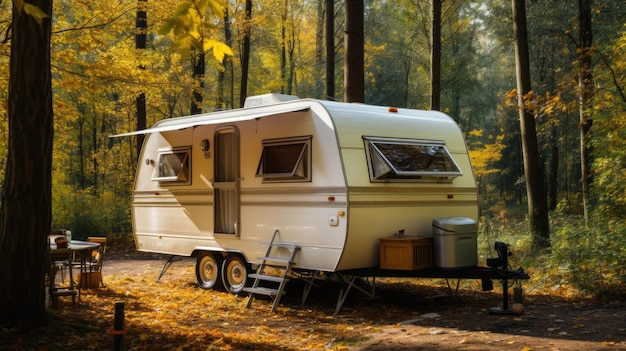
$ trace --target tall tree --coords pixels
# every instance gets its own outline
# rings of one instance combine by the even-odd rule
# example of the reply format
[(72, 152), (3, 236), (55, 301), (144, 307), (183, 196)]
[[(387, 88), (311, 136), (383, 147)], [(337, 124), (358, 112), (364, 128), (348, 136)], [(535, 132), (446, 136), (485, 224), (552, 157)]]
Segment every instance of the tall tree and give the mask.
[(241, 45), (241, 71), (240, 94), (240, 107), (243, 107), (247, 96), (247, 90), (249, 69), (250, 51), (251, 44), (250, 40), (252, 12), (252, 0), (245, 0), (245, 20), (244, 27), (243, 42)]
[(9, 118), (9, 146), (0, 216), (0, 318), (0, 324), (7, 324), (27, 329), (44, 324), (46, 319), (44, 277), (48, 252), (48, 237), (51, 226), (51, 185), (53, 122), (53, 112), (50, 61), (50, 51), (52, 0), (34, 0), (29, 3), (18, 0), (13, 0), (8, 110)]
[(335, 19), (334, 6), (334, 0), (325, 0), (325, 25), (326, 59), (326, 70), (325, 79), (326, 83), (325, 94), (327, 100), (335, 100), (335, 28), (334, 23)]
[[(138, 0), (137, 4), (135, 42), (135, 48), (141, 50), (146, 50), (147, 24), (147, 0)], [(145, 93), (141, 92), (136, 99), (137, 130), (141, 130), (147, 128), (146, 98)], [(138, 159), (139, 157), (144, 139), (143, 133), (136, 136), (136, 153)]]
[[(322, 72), (324, 65), (324, 57), (323, 53), (324, 47), (323, 40), (324, 42), (324, 0), (316, 0), (316, 16), (317, 20), (316, 22), (315, 45), (315, 68), (317, 72)], [(315, 82), (315, 98), (323, 98), (323, 83), (322, 79), (316, 79)]]
[(593, 125), (593, 121), (589, 116), (587, 112), (588, 104), (594, 89), (592, 69), (592, 33), (591, 0), (578, 0), (579, 12), (579, 57), (578, 62), (579, 66), (578, 79), (579, 88), (578, 95), (579, 102), (580, 134), (580, 150), (583, 204), (584, 219), (587, 224), (589, 217), (589, 191), (592, 180), (591, 163), (592, 165), (592, 147), (589, 141), (589, 133)]
[(202, 113), (204, 89), (205, 61), (205, 53), (202, 51), (198, 51), (192, 48), (191, 53), (192, 70), (193, 84), (193, 89), (191, 102), (190, 107), (190, 114), (198, 114)]
[(280, 92), (292, 96), (294, 88), (296, 61), (295, 53), (298, 45), (300, 28), (303, 24), (302, 17), (302, 10), (305, 6), (299, 5), (299, 2), (295, 2), (288, 0), (283, 0), (280, 6), (281, 13), (279, 21), (280, 31)]
[(534, 115), (526, 103), (530, 93), (532, 92), (530, 74), (530, 65), (526, 19), (525, 0), (512, 0), (512, 7), (515, 51), (517, 86), (517, 107), (520, 120), (520, 126), (524, 166), (530, 227), (534, 245), (538, 247), (544, 247), (549, 246), (549, 226), (547, 206), (543, 178), (543, 173), (538, 150), (536, 129)]
[(289, 8), (289, 0), (285, 0), (281, 17), (280, 25), (281, 29), (280, 52), (280, 79), (281, 83), (280, 88), (280, 93), (284, 94), (286, 87), (287, 65), (287, 30), (286, 25)]
[(347, 102), (364, 102), (364, 33), (363, 29), (364, 23), (364, 7), (363, 0), (346, 0), (345, 9), (345, 62), (344, 66), (345, 74), (345, 85), (344, 100)]
[(430, 95), (430, 110), (440, 110), (441, 106), (441, 4), (442, 0), (431, 0), (431, 64), (430, 70), (431, 74)]
[[(191, 57), (190, 55), (191, 63), (193, 84), (190, 108), (190, 114), (198, 114), (202, 113), (203, 109), (204, 85), (205, 67), (206, 69), (205, 58), (205, 53), (203, 45), (199, 48), (194, 46), (191, 50)], [(201, 6), (196, 9), (196, 14), (200, 23), (198, 26), (201, 29), (195, 34), (199, 36), (198, 41), (200, 42), (204, 42), (204, 32), (201, 24), (204, 20), (204, 12)]]
[[(229, 56), (225, 56), (223, 64), (220, 68), (218, 74), (218, 91), (217, 108), (222, 109), (226, 108), (226, 101), (224, 89), (226, 82), (226, 72), (230, 73), (230, 101), (228, 105), (233, 108), (233, 77), (233, 67), (231, 58)], [(226, 45), (232, 46), (232, 35), (230, 19), (228, 7), (224, 9), (224, 37)]]

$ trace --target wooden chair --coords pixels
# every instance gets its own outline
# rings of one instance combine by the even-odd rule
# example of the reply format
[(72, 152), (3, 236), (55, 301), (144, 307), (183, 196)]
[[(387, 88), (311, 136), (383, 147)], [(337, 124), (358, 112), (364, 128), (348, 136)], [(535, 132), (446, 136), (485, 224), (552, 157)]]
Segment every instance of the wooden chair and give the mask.
[[(74, 287), (74, 281), (71, 267), (71, 263), (73, 255), (71, 250), (66, 248), (49, 250), (48, 278), (49, 284), (49, 291), (51, 306), (55, 308), (58, 307), (58, 298), (61, 296), (72, 296), (72, 304), (75, 305), (77, 293)], [(60, 267), (68, 267), (69, 277), (69, 281), (67, 284), (63, 276), (57, 284), (56, 274), (59, 269), (64, 269)]]
[(94, 278), (98, 280), (98, 286), (105, 287), (102, 277), (102, 269), (104, 256), (106, 252), (107, 248), (107, 237), (88, 237), (88, 241), (91, 242), (100, 244), (97, 250), (94, 250), (91, 255), (91, 259), (87, 262), (88, 270), (91, 274), (90, 278)]

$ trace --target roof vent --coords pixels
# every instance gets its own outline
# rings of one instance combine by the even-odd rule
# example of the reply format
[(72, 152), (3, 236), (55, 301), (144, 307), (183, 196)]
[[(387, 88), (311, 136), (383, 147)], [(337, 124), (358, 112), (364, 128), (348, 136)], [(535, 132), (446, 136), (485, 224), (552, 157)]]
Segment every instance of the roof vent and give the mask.
[(266, 94), (248, 97), (246, 99), (244, 104), (244, 108), (261, 106), (274, 104), (282, 102), (290, 101), (299, 99), (299, 97), (291, 95), (281, 94), (275, 94), (269, 93), (271, 94)]

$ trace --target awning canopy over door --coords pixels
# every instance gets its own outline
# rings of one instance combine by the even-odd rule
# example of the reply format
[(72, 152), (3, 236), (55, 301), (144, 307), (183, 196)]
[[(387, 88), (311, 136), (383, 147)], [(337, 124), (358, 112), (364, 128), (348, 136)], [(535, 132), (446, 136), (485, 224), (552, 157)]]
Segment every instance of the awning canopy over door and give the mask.
[(164, 132), (184, 129), (197, 126), (225, 123), (230, 123), (255, 119), (293, 112), (307, 112), (309, 108), (302, 108), (302, 106), (282, 106), (278, 107), (274, 107), (270, 110), (265, 109), (264, 112), (251, 113), (245, 110), (240, 110), (235, 113), (232, 111), (220, 112), (207, 115), (202, 115), (185, 117), (169, 120), (165, 120), (164, 125), (146, 129), (109, 136), (112, 137), (119, 137)]

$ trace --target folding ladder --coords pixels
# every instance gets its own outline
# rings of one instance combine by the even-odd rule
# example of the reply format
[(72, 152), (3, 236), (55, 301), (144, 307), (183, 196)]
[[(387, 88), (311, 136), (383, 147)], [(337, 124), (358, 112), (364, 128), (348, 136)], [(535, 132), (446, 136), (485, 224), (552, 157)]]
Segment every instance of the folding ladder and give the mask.
[[(270, 312), (275, 312), (281, 298), (285, 293), (285, 286), (289, 280), (289, 276), (292, 267), (295, 263), (295, 257), (300, 248), (299, 246), (292, 244), (275, 242), (276, 238), (280, 231), (276, 228), (264, 257), (257, 258), (262, 261), (255, 274), (250, 274), (249, 277), (255, 279), (252, 287), (243, 288), (243, 291), (248, 292), (249, 296), (246, 307), (250, 307), (255, 295), (261, 295), (270, 296), (274, 301)], [(263, 286), (259, 285), (263, 282)], [(270, 287), (265, 286), (270, 285)]]

